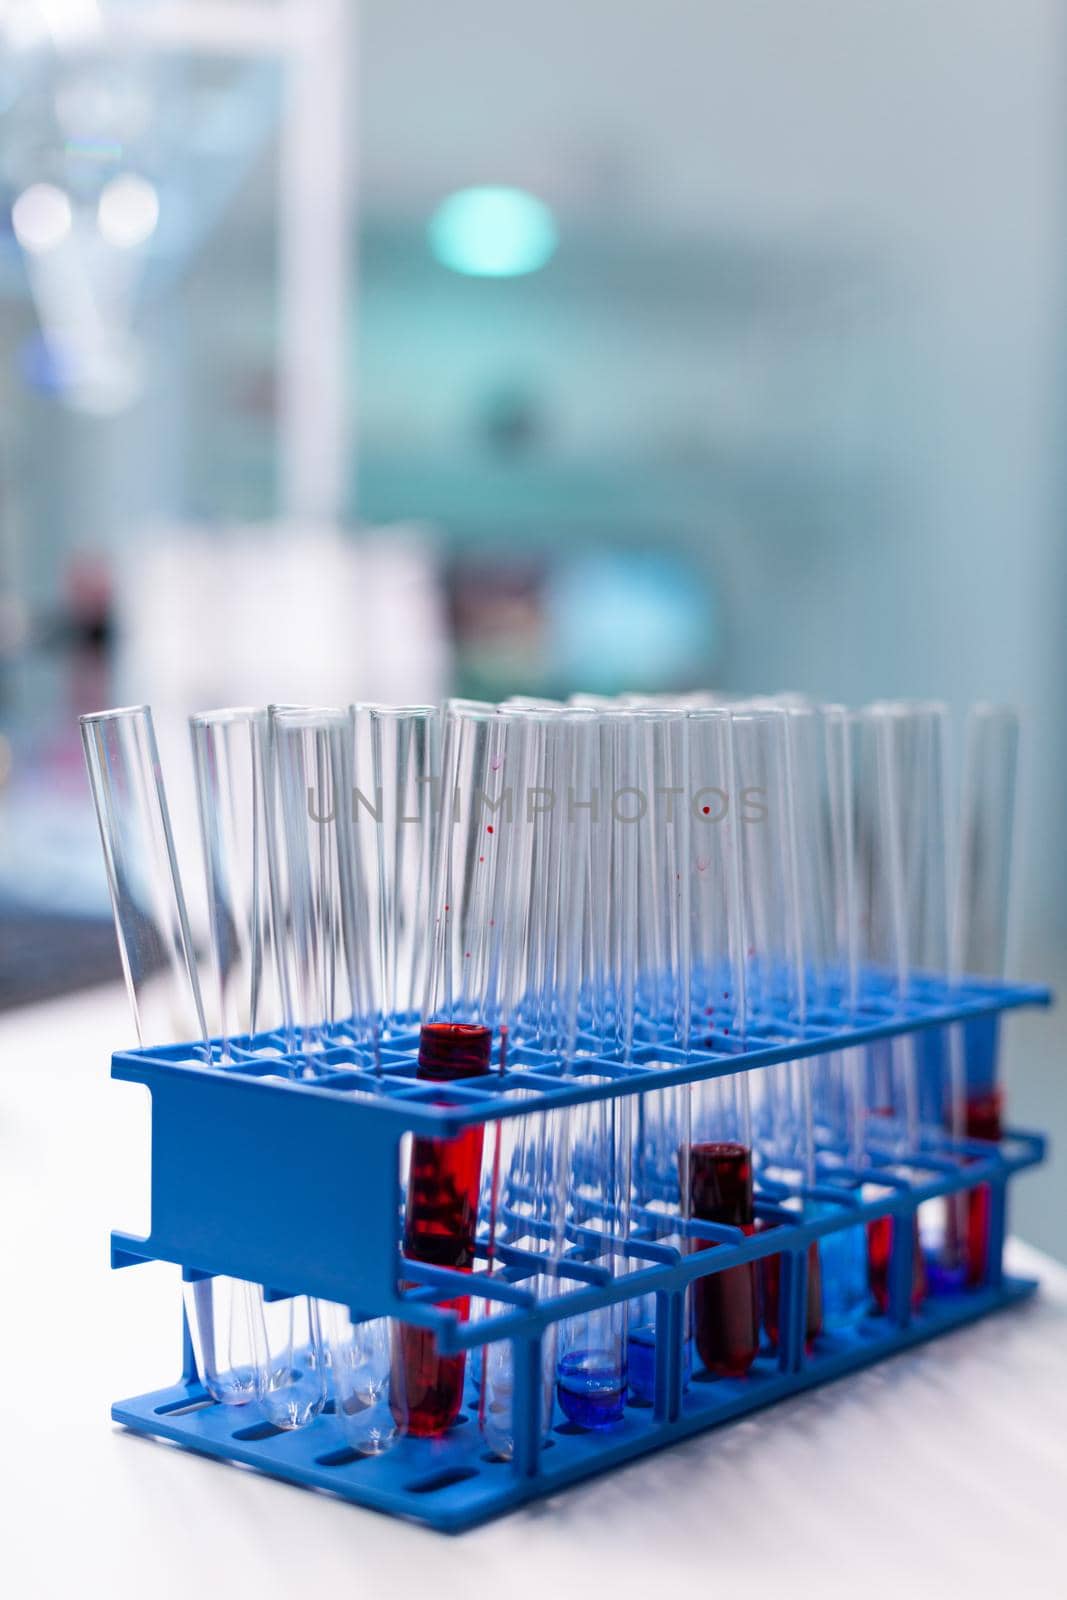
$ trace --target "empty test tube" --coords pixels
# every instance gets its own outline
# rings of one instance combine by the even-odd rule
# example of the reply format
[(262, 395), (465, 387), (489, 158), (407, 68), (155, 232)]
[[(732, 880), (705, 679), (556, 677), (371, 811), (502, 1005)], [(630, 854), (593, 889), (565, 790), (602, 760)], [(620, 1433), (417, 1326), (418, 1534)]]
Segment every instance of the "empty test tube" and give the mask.
[(290, 1010), (285, 1022), (290, 1050), (308, 1054), (308, 1071), (314, 1071), (313, 1055), (332, 1044), (351, 1041), (374, 1045), (366, 1006), (368, 943), (360, 935), (365, 911), (352, 835), (352, 730), (348, 714), (336, 708), (270, 707), (270, 758), (268, 822), (273, 863), (271, 888), (282, 969), (282, 989)]
[[(241, 1049), (231, 1037), (249, 1031), (253, 1050), (257, 1029), (282, 1021), (270, 902), (265, 795), (268, 726), (265, 710), (228, 709), (193, 715), (190, 725), (208, 898), (212, 961), (223, 1026), (223, 1049), (229, 1055)], [(303, 1296), (267, 1301), (258, 1286), (247, 1285), (249, 1311), (257, 1337), (256, 1370), (257, 1396), (270, 1423), (288, 1430), (304, 1426), (320, 1413), (326, 1401), (326, 1366), (317, 1304)]]
[(353, 809), (356, 867), (367, 905), (369, 1004), (374, 1030), (384, 1038), (411, 1030), (422, 1002), (429, 951), (428, 918), (433, 844), (439, 810), (440, 762), (440, 714), (434, 706), (396, 707), (367, 704), (351, 707), (355, 743)]
[(223, 1047), (229, 1056), (234, 1038), (257, 1035), (278, 1028), (283, 1020), (271, 910), (267, 820), (268, 718), (264, 709), (230, 708), (192, 715), (190, 729), (207, 894), (213, 974)]
[[(82, 739), (100, 834), (121, 960), (139, 1045), (145, 1047), (190, 1038), (190, 1060), (203, 1063), (211, 1060), (203, 1003), (150, 708), (141, 705), (81, 717)], [(257, 1289), (241, 1280), (201, 1276), (183, 1285), (186, 1316), (200, 1378), (209, 1394), (218, 1402), (239, 1406), (255, 1398), (258, 1344)]]

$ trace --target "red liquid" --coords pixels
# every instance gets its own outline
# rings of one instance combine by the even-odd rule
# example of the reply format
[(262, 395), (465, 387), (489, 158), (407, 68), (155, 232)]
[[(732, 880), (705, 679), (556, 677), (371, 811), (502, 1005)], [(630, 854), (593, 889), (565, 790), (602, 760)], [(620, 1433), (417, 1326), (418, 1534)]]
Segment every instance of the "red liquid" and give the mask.
[[(696, 1346), (704, 1368), (717, 1376), (742, 1376), (748, 1371), (758, 1351), (759, 1331), (758, 1280), (756, 1264), (752, 1261), (696, 1281), (693, 1286)], [(740, 1227), (747, 1235), (755, 1232), (750, 1151), (739, 1143), (694, 1144), (689, 1150), (688, 1186), (691, 1218)], [(697, 1241), (696, 1249), (716, 1248), (711, 1241)]]
[[(984, 1280), (988, 1261), (991, 1196), (989, 1186), (982, 1184), (967, 1194), (965, 1254), (966, 1279), (969, 1286), (976, 1286)], [(995, 1088), (969, 1098), (966, 1115), (966, 1137), (997, 1142), (1002, 1136), (1002, 1090)]]
[[(883, 1313), (888, 1310), (889, 1300), (888, 1274), (893, 1235), (894, 1217), (882, 1217), (868, 1223), (868, 1260), (870, 1289), (877, 1308)], [(912, 1309), (917, 1308), (925, 1298), (927, 1285), (924, 1259), (920, 1245), (918, 1217), (913, 1219), (913, 1264), (911, 1294)]]
[[(412, 1259), (469, 1272), (473, 1261), (483, 1144), (483, 1128), (472, 1128), (451, 1139), (416, 1137), (413, 1141), (404, 1234), (404, 1254)], [(456, 1420), (462, 1402), (466, 1354), (440, 1356), (434, 1332), (397, 1322), (394, 1329), (391, 1407), (397, 1420), (414, 1437), (440, 1435)], [(436, 1023), (421, 1028), (417, 1077), (431, 1081), (451, 1082), (485, 1074), (489, 1068), (491, 1038), (489, 1029), (475, 1025)], [(470, 1301), (464, 1298), (439, 1303), (466, 1320)]]
[[(813, 1241), (808, 1250), (805, 1332), (805, 1346), (809, 1353), (822, 1330), (822, 1306), (821, 1261), (817, 1242)], [(779, 1342), (780, 1320), (779, 1312), (780, 1300), (781, 1256), (775, 1255), (762, 1259), (763, 1324), (771, 1345), (776, 1348)]]

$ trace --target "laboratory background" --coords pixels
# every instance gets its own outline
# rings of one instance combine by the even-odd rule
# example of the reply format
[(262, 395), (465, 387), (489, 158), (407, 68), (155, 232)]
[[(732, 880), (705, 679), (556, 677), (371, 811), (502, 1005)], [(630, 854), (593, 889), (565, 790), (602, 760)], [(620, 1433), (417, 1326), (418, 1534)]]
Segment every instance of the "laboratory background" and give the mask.
[[(179, 859), (200, 874), (186, 718), (204, 707), (651, 693), (798, 694), (856, 706), (892, 696), (945, 701), (957, 735), (949, 767), (958, 788), (964, 715), (975, 700), (1017, 705), (1024, 726), (1008, 976), (1067, 988), (1067, 451), (1067, 8), (1053, 0), (655, 0), (541, 0), (533, 7), (460, 0), (6, 0), (0, 6), (0, 1028), (37, 1014), (77, 1019), (86, 996), (108, 995), (111, 1048), (133, 1041), (77, 717), (104, 707), (151, 703), (167, 777)], [(1011, 1227), (1026, 1242), (1067, 1263), (1067, 1009), (1008, 1019), (1002, 1064), (1014, 1121), (1051, 1133), (1053, 1160), (1014, 1187)], [(203, 889), (190, 888), (193, 941), (207, 949)], [(0, 1058), (0, 1084), (33, 1068), (14, 1043)], [(107, 1050), (95, 1049), (83, 1072), (106, 1078)], [(2, 1133), (17, 1167), (18, 1128)]]

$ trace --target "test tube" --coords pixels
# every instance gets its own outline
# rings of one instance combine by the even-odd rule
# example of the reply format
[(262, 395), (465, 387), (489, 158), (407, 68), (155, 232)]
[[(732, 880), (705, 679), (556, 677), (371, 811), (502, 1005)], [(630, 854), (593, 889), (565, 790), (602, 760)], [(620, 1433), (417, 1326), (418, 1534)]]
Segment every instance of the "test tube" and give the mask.
[(690, 771), (689, 824), (690, 828), (691, 1002), (694, 1038), (713, 1048), (715, 1032), (736, 1039), (743, 1033), (745, 1016), (744, 971), (740, 909), (739, 798), (734, 774), (730, 714), (723, 708), (700, 708), (689, 713)]
[[(894, 726), (896, 771), (893, 778), (898, 792), (906, 959), (910, 985), (931, 980), (955, 984), (950, 961), (948, 868), (952, 853), (949, 836), (947, 773), (949, 730), (947, 707), (938, 703), (894, 702), (888, 709)], [(927, 1030), (908, 1042), (917, 1062), (919, 1126), (937, 1139), (945, 1129), (956, 1139), (965, 1136), (966, 1092), (962, 1027)], [(963, 1282), (962, 1240), (965, 1227), (966, 1196), (957, 1194), (923, 1204), (918, 1219), (930, 1290), (953, 1293)]]
[[(952, 924), (952, 970), (955, 975), (972, 975), (1000, 980), (1004, 978), (1009, 916), (1020, 731), (1019, 715), (1013, 708), (979, 703), (971, 709), (967, 721), (958, 846), (958, 866)], [(999, 1016), (977, 1019), (956, 1031), (962, 1035), (966, 1100), (964, 1127), (967, 1138), (998, 1140), (1002, 1134), (1003, 1093), (997, 1080)], [(964, 1255), (967, 1284), (973, 1286), (984, 1280), (988, 1259), (990, 1192), (984, 1184), (967, 1193)]]
[(1000, 979), (1004, 977), (1009, 916), (1020, 733), (1020, 719), (1014, 708), (980, 703), (971, 708), (967, 719), (958, 847), (959, 851), (952, 933), (954, 971), (958, 973)]
[(290, 1011), (285, 1023), (291, 1053), (303, 1053), (306, 1072), (314, 1073), (314, 1055), (330, 1045), (354, 1039), (372, 1046), (375, 1042), (368, 1021), (367, 940), (360, 937), (366, 907), (359, 902), (360, 884), (351, 827), (352, 783), (351, 724), (347, 714), (337, 708), (270, 707), (271, 784), (277, 784), (268, 813), (275, 863), (271, 884), (282, 971), (282, 990)]
[[(735, 707), (731, 715), (736, 783), (751, 816), (741, 827), (742, 929), (748, 996), (771, 1035), (784, 1029), (803, 1033), (812, 1001), (824, 998), (829, 985), (828, 888), (829, 857), (822, 836), (819, 724), (814, 708), (797, 703)], [(755, 1073), (756, 1110), (755, 1143), (761, 1173), (785, 1187), (784, 1207), (811, 1215), (815, 1166), (811, 1062), (802, 1057)], [(772, 1348), (779, 1343), (781, 1256), (772, 1254), (761, 1262), (764, 1324)], [(805, 1342), (810, 1346), (822, 1330), (821, 1259), (817, 1242), (808, 1249)]]
[[(83, 744), (100, 834), (121, 962), (139, 1045), (144, 1046), (188, 1038), (190, 1062), (210, 1063), (212, 1055), (150, 708), (141, 705), (88, 715), (80, 719)], [(256, 1397), (257, 1352), (256, 1289), (242, 1280), (201, 1276), (183, 1284), (185, 1314), (200, 1378), (210, 1396), (219, 1403), (241, 1406)]]
[(738, 828), (747, 1024), (765, 1023), (772, 1028), (780, 1020), (805, 1023), (807, 995), (797, 877), (794, 801), (791, 791), (787, 734), (789, 713), (783, 708), (762, 703), (732, 707), (730, 717), (734, 772), (740, 814)]
[[(459, 705), (446, 709), (443, 740), (441, 811), (431, 884), (431, 948), (421, 1026), (417, 1075), (422, 1080), (443, 1085), (488, 1073), (495, 1028), (501, 1028), (501, 1060), (506, 1049), (508, 975), (504, 965), (509, 921), (521, 914), (513, 864), (519, 842), (516, 824), (516, 788), (522, 781), (521, 747), (516, 719), (481, 706)], [(468, 1273), (472, 1268), (480, 1197), (484, 1129), (476, 1126), (451, 1139), (413, 1138), (407, 1182), (403, 1251), (406, 1257)], [(433, 1331), (398, 1321), (392, 1342), (393, 1402), (399, 1424), (416, 1437), (437, 1437), (454, 1424), (462, 1405), (466, 1355), (442, 1356)], [(470, 1317), (469, 1296), (461, 1295), (441, 1303), (464, 1321)]]
[(266, 790), (268, 719), (264, 709), (230, 708), (193, 714), (190, 729), (207, 892), (213, 975), (224, 1050), (229, 1054), (234, 1037), (267, 1033), (283, 1023), (271, 911), (266, 818)]
[[(523, 789), (522, 824), (530, 839), (519, 855), (530, 886), (522, 901), (526, 925), (518, 930), (518, 968), (505, 950), (506, 995), (504, 1015), (514, 1034), (536, 1049), (558, 1057), (565, 1071), (573, 1060), (577, 1033), (579, 946), (588, 849), (589, 813), (574, 803), (588, 794), (588, 766), (595, 719), (585, 711), (509, 703), (507, 713), (515, 718), (519, 767), (511, 769)], [(557, 1163), (566, 1138), (569, 1113), (535, 1114), (493, 1125), (486, 1241), (491, 1274), (506, 1247), (525, 1251), (531, 1275), (524, 1281), (540, 1295), (550, 1295), (558, 1286), (555, 1216), (561, 1197)], [(510, 1460), (515, 1444), (513, 1351), (509, 1340), (488, 1342), (481, 1353), (479, 1419), (482, 1433), (494, 1456)], [(550, 1324), (541, 1339), (541, 1431), (550, 1427), (555, 1380), (556, 1328)], [(502, 1307), (487, 1297), (484, 1308), (490, 1318)]]
[[(672, 707), (633, 707), (638, 756), (640, 806), (634, 828), (637, 847), (637, 1005), (642, 1024), (654, 1043), (664, 1046), (664, 1064), (669, 1065), (689, 1054), (692, 1016), (692, 885), (690, 867), (691, 735), (685, 714)], [(678, 1150), (687, 1139), (689, 1092), (685, 1086), (641, 1095), (634, 1105), (634, 1202), (642, 1208), (642, 1226), (658, 1228), (660, 1238), (678, 1240), (674, 1220), (678, 1214)], [(630, 1394), (640, 1402), (651, 1403), (655, 1396), (656, 1296), (648, 1295), (630, 1300), (627, 1359)]]
[[(843, 706), (831, 704), (821, 707), (825, 817), (828, 841), (830, 915), (827, 990), (841, 1020), (856, 1021), (860, 997), (858, 898), (854, 836), (855, 821), (853, 744), (855, 732), (853, 717)], [(812, 1062), (813, 1108), (817, 1152), (832, 1177), (835, 1167), (853, 1175), (862, 1168), (864, 1127), (864, 1052), (860, 1049), (833, 1052)], [(870, 1306), (866, 1229), (860, 1224), (825, 1235), (820, 1242), (823, 1327), (831, 1334), (852, 1328), (865, 1316)], [(857, 1188), (857, 1179), (849, 1177), (846, 1188)]]
[[(742, 1044), (748, 1023), (742, 882), (742, 831), (753, 800), (760, 815), (766, 796), (740, 796), (730, 713), (721, 707), (696, 706), (687, 716), (690, 791), (688, 801), (692, 1036), (703, 1046), (718, 1051)], [(755, 1225), (748, 1074), (742, 1073), (694, 1085), (679, 1093), (676, 1171), (678, 1212), (684, 1222), (727, 1223), (752, 1233)], [(744, 1374), (756, 1356), (759, 1342), (758, 1268), (752, 1262), (697, 1281), (686, 1297), (684, 1369), (689, 1368), (693, 1343), (705, 1370), (715, 1376)], [(687, 1250), (713, 1249), (714, 1241), (689, 1237)]]
[[(859, 918), (866, 984), (873, 997), (891, 1005), (906, 1002), (910, 993), (909, 936), (904, 817), (905, 731), (898, 707), (881, 703), (865, 708), (857, 717), (855, 796)], [(866, 1050), (865, 1145), (902, 1163), (917, 1149), (919, 1134), (918, 1074), (912, 1034), (872, 1043)], [(895, 1238), (895, 1220), (887, 1215), (868, 1224), (869, 1278), (875, 1305), (883, 1312), (889, 1308), (889, 1266)], [(927, 1288), (917, 1217), (913, 1222), (911, 1304), (920, 1305)]]
[(348, 1307), (328, 1302), (318, 1302), (323, 1338), (328, 1348), (335, 1414), (348, 1445), (361, 1456), (378, 1456), (389, 1450), (401, 1438), (407, 1410), (402, 1389), (403, 1371), (395, 1371), (392, 1357), (393, 1325), (386, 1318), (354, 1319)]
[[(880, 709), (888, 754), (888, 775), (899, 845), (902, 910), (902, 963), (908, 995), (918, 980), (933, 977), (944, 982), (949, 972), (949, 904), (947, 870), (950, 856), (947, 795), (948, 710), (943, 704), (918, 702), (894, 702)], [(962, 1133), (965, 1098), (961, 1074), (962, 1061), (939, 1032), (924, 1035), (924, 1042), (934, 1045), (918, 1085), (918, 1121)]]
[[(300, 1061), (297, 1071), (314, 1076), (320, 1051), (362, 1031), (358, 963), (366, 954), (356, 901), (357, 881), (351, 829), (352, 775), (350, 718), (338, 708), (273, 706), (269, 710), (268, 841), (273, 860), (270, 880), (283, 1000), (289, 1005), (285, 1028), (290, 1050)], [(320, 1413), (327, 1399), (326, 1350), (320, 1306), (306, 1296), (264, 1302), (265, 1350), (259, 1373), (260, 1399), (273, 1425), (284, 1428), (303, 1426)]]
[[(265, 806), (265, 778), (268, 725), (266, 712), (247, 708), (200, 713), (189, 718), (208, 900), (212, 958), (226, 1053), (232, 1053), (232, 1035), (247, 1032), (255, 1037), (258, 1027), (282, 1021), (273, 955)], [(272, 1425), (289, 1430), (307, 1425), (322, 1409), (326, 1399), (325, 1360), (317, 1305), (303, 1296), (266, 1301), (260, 1287), (247, 1284), (248, 1314), (257, 1337), (256, 1386), (265, 1416)]]
[[(690, 901), (689, 735), (684, 711), (635, 711), (640, 776), (644, 803), (637, 820), (638, 869), (638, 1006), (659, 1041), (684, 1051), (689, 1049), (692, 981)], [(678, 1097), (656, 1097), (652, 1110), (668, 1114)]]
[(428, 954), (428, 920), (431, 866), (440, 776), (440, 715), (434, 706), (397, 707), (366, 704), (351, 707), (355, 739), (354, 842), (369, 908), (370, 1008), (377, 1029), (384, 1038), (412, 1030), (422, 1001)]
[[(755, 1230), (751, 1127), (748, 1097), (748, 1073), (735, 1073), (692, 1086), (690, 1139), (680, 1147), (680, 1175), (684, 1214), (694, 1222), (730, 1225), (750, 1236)], [(691, 1294), (695, 1347), (705, 1371), (716, 1377), (744, 1377), (758, 1354), (760, 1322), (758, 1269), (756, 1262), (747, 1262), (696, 1280)], [(696, 1250), (715, 1249), (718, 1242), (699, 1238), (693, 1242)]]
[[(422, 1001), (426, 966), (429, 883), (440, 758), (438, 711), (431, 707), (397, 707), (367, 704), (350, 707), (354, 751), (351, 832), (341, 834), (340, 876), (348, 882), (358, 921), (353, 966), (367, 975), (366, 1016), (356, 1027), (360, 1037), (369, 1032), (373, 1045), (413, 1029)], [(407, 1425), (404, 1364), (393, 1363), (393, 1343), (401, 1336), (387, 1318), (354, 1319), (348, 1307), (320, 1303), (324, 1334), (329, 1347), (336, 1414), (349, 1445), (361, 1455), (380, 1455), (392, 1447)]]
[(80, 717), (82, 740), (100, 834), (122, 968), (138, 1040), (141, 1046), (190, 1039), (192, 1060), (209, 1060), (208, 1032), (150, 708), (141, 706), (106, 711)]
[[(655, 930), (640, 931), (640, 832), (653, 786), (649, 743), (639, 714), (614, 708), (598, 711), (594, 767), (600, 806), (592, 827), (591, 890), (588, 951), (604, 1052), (623, 1063), (632, 1060), (639, 1004), (648, 1003), (649, 989), (641, 984), (640, 955), (642, 938), (655, 937)], [(630, 1268), (623, 1246), (630, 1240), (634, 1120), (631, 1096), (574, 1107), (568, 1126), (570, 1184), (569, 1219), (585, 1255), (619, 1278)], [(579, 1428), (614, 1426), (623, 1415), (628, 1385), (628, 1308), (625, 1302), (567, 1319), (560, 1324), (557, 1393), (563, 1413)]]

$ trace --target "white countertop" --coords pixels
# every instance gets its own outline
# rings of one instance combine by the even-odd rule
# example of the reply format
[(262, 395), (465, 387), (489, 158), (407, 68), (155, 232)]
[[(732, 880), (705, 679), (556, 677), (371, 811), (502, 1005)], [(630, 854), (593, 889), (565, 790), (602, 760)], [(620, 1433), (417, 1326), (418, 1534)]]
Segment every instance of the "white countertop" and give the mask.
[(1040, 1298), (872, 1369), (624, 1468), (459, 1537), (440, 1535), (134, 1436), (109, 1422), (110, 1401), (175, 1381), (179, 1355), (178, 1269), (156, 1264), (111, 1273), (107, 1237), (113, 1225), (143, 1232), (147, 1163), (143, 1090), (108, 1080), (110, 1050), (130, 1038), (125, 997), (115, 988), (0, 1017), (0, 1224), (5, 1270), (0, 1392), (0, 1573), (11, 1600), (105, 1592), (110, 1597), (289, 1596), (452, 1597), (660, 1596), (678, 1579), (686, 1600), (760, 1596), (1039, 1597), (1064, 1594), (1067, 1570), (1067, 1270), (1014, 1242), (1011, 1265), (1042, 1278)]

